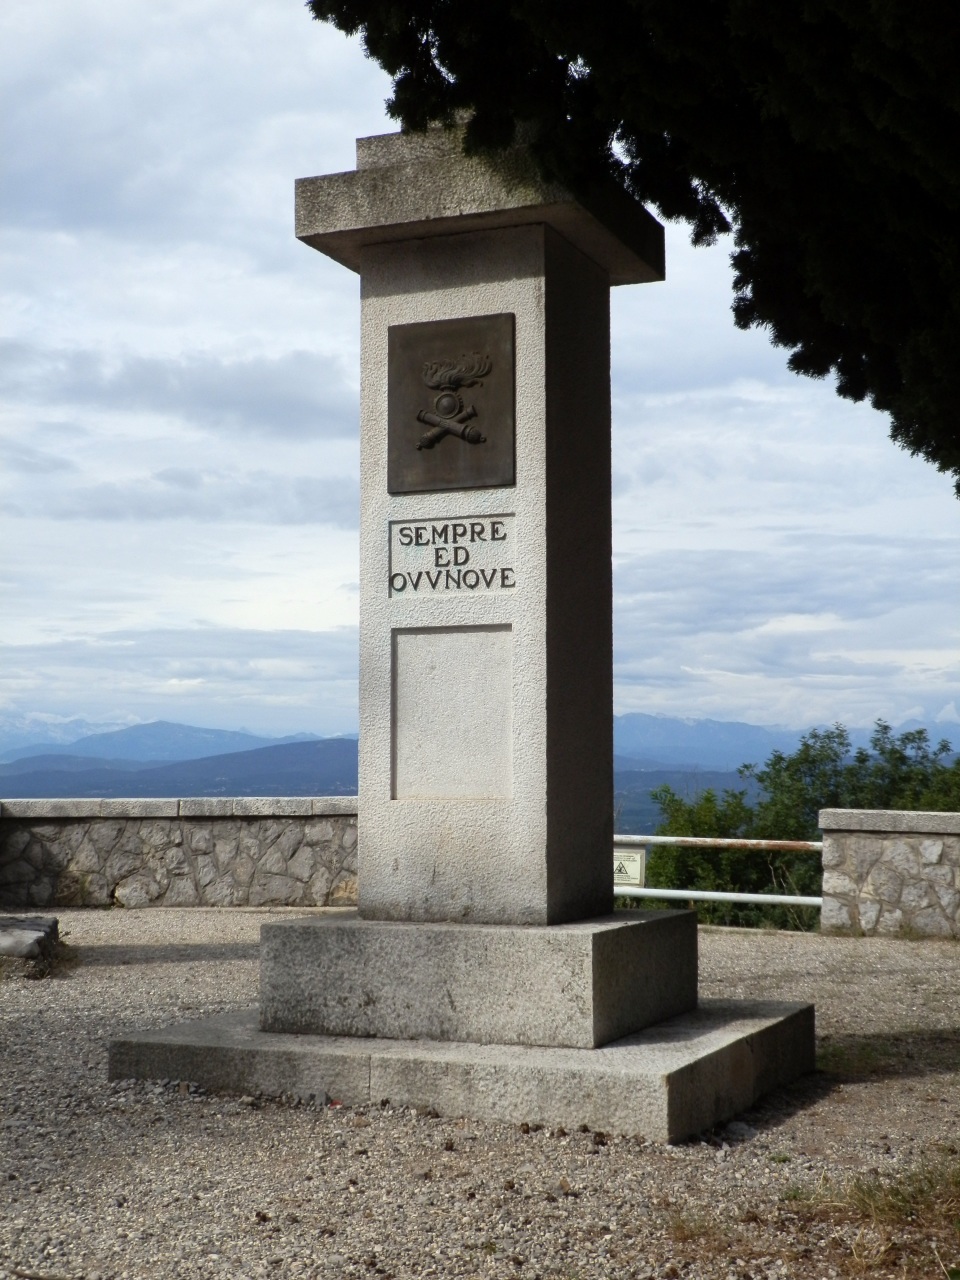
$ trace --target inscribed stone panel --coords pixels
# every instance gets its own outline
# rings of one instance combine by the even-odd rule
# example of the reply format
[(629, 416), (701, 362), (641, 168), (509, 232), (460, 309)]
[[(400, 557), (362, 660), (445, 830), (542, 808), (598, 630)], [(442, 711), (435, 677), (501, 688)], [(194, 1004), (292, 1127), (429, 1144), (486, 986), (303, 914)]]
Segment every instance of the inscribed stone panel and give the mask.
[(514, 514), (492, 516), (442, 517), (428, 520), (391, 521), (389, 532), (389, 594), (411, 600), (416, 596), (454, 596), (509, 591), (516, 586), (516, 539)]

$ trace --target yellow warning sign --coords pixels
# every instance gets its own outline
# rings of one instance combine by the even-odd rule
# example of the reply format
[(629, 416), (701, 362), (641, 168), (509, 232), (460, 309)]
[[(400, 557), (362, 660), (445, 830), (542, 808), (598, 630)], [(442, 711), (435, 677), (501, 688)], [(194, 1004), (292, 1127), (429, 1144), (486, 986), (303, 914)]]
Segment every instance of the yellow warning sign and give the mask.
[(642, 848), (634, 852), (627, 853), (621, 850), (614, 851), (614, 885), (631, 885), (639, 887), (644, 886), (645, 852)]

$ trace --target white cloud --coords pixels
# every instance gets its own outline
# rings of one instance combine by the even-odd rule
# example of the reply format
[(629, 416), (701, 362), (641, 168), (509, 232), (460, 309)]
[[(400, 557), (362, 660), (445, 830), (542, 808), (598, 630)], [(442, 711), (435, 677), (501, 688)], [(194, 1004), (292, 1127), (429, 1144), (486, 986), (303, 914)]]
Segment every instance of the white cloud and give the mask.
[(161, 718), (232, 728), (254, 725), (268, 733), (311, 731), (332, 734), (352, 731), (356, 724), (357, 636), (353, 626), (326, 632), (195, 626), (183, 629), (103, 632), (95, 636), (67, 637), (39, 645), (0, 645), (0, 706), (19, 706), (40, 696), (61, 704), (77, 699), (78, 686), (84, 687), (83, 702), (99, 711), (96, 719), (121, 721), (132, 704), (143, 719)]
[(833, 613), (806, 614), (798, 613), (790, 613), (779, 616), (773, 616), (764, 621), (756, 630), (756, 634), (779, 635), (788, 635), (805, 632), (817, 632), (832, 631), (845, 626), (843, 620)]
[(176, 417), (198, 429), (230, 435), (238, 432), (298, 439), (354, 435), (356, 430), (356, 400), (339, 358), (297, 349), (278, 356), (231, 359), (205, 353), (168, 357), (117, 355), (111, 361), (96, 352), (82, 349), (40, 349), (21, 342), (0, 345), (0, 367), (6, 371), (0, 386), (8, 401), (17, 401), (41, 411), (75, 412), (79, 405), (103, 412), (119, 411)]
[(14, 439), (0, 440), (0, 469), (9, 473), (18, 473), (23, 476), (49, 476), (57, 473), (77, 471), (76, 464), (70, 460), (56, 455), (45, 449), (37, 448)]
[[(358, 523), (359, 495), (353, 477), (297, 477), (259, 472), (238, 475), (229, 473), (207, 474), (194, 470), (171, 468), (148, 477), (80, 486), (47, 503), (47, 518), (60, 521), (84, 520), (138, 522), (191, 520), (203, 523), (239, 522), (245, 524), (297, 525), (326, 524), (354, 530)], [(7, 508), (15, 515), (28, 515), (27, 509), (10, 501)]]
[[(393, 128), (382, 112), (390, 84), (357, 44), (310, 20), (302, 6), (220, 1), (8, 0), (0, 13), (0, 59), (11, 87), (4, 195), (8, 407), (0, 421), (4, 490), (2, 697), (25, 710), (103, 720), (154, 716), (267, 730), (347, 730), (355, 725), (356, 532), (359, 319), (357, 278), (292, 237), (292, 179), (353, 167), (354, 137)], [(829, 385), (795, 379), (762, 333), (738, 333), (730, 318), (729, 246), (693, 252), (682, 230), (668, 228), (668, 282), (613, 292), (614, 527), (617, 708), (795, 724), (901, 718), (912, 709), (956, 719), (958, 609), (955, 558), (960, 512), (949, 481), (888, 443), (883, 417), (838, 400)]]
[(615, 566), (615, 674), (619, 710), (642, 710), (684, 715), (691, 695), (699, 713), (729, 719), (732, 705), (740, 718), (764, 723), (805, 724), (841, 720), (854, 725), (871, 723), (879, 714), (896, 724), (914, 714), (918, 703), (930, 719), (958, 683), (956, 598), (941, 591), (943, 575), (953, 573), (956, 549), (949, 540), (851, 538), (794, 532), (765, 547), (705, 550), (658, 550), (621, 559)]

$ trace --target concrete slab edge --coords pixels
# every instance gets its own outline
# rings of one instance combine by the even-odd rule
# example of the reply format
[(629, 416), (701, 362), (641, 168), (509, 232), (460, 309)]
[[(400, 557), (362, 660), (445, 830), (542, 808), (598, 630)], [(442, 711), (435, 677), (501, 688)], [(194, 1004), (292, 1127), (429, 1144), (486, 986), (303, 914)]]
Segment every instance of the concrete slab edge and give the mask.
[(430, 1106), (447, 1116), (469, 1116), (476, 1120), (589, 1126), (619, 1133), (639, 1133), (656, 1142), (674, 1142), (725, 1121), (750, 1107), (760, 1096), (811, 1071), (814, 1064), (814, 1019), (811, 1005), (715, 1001), (701, 1009), (599, 1050), (547, 1049), (285, 1035), (260, 1032), (256, 1009), (132, 1036), (112, 1043), (109, 1052), (109, 1078), (168, 1078), (194, 1081), (210, 1091), (334, 1098), (350, 1105), (376, 1105), (387, 1099), (396, 1106)]

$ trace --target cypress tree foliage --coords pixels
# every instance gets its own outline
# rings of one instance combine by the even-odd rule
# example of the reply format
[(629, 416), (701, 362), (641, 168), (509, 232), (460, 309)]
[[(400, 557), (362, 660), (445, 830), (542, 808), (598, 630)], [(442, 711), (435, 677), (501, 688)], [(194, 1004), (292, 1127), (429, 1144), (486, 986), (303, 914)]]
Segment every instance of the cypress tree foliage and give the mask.
[(521, 123), (544, 173), (576, 188), (609, 174), (666, 218), (687, 221), (698, 244), (732, 229), (735, 235), (733, 313), (738, 327), (765, 327), (774, 343), (788, 349), (791, 370), (818, 378), (833, 373), (840, 396), (868, 401), (890, 415), (892, 439), (954, 476), (960, 496), (960, 32), (955, 5), (937, 0), (807, 0), (787, 6), (756, 0), (630, 0), (592, 6), (567, 0), (310, 0), (312, 15), (363, 36), (367, 52), (394, 78), (390, 114), (412, 130), (468, 112), (467, 151), (509, 145)]

